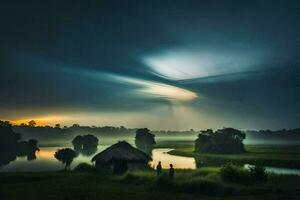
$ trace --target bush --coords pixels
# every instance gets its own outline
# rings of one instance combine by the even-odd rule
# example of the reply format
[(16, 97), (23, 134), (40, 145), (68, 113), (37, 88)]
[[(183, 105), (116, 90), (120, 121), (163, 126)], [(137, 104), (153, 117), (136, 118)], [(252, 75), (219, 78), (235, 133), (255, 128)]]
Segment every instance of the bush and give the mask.
[(237, 166), (231, 165), (233, 164), (229, 164), (220, 169), (222, 170), (220, 172), (220, 173), (223, 180), (228, 182), (239, 183), (249, 183), (262, 182), (267, 180), (267, 175), (264, 168), (260, 166), (255, 166), (250, 168), (250, 170), (247, 170)]
[(247, 183), (251, 181), (251, 179), (249, 171), (241, 168), (241, 167), (236, 166), (231, 164), (228, 164), (221, 168), (220, 173), (223, 180), (228, 182), (241, 183)]
[(255, 182), (263, 182), (267, 180), (267, 174), (264, 167), (258, 165), (254, 165), (256, 166), (250, 167), (250, 172), (251, 176)]
[(77, 165), (74, 169), (74, 171), (81, 172), (93, 172), (95, 171), (95, 167), (87, 163), (81, 163)]

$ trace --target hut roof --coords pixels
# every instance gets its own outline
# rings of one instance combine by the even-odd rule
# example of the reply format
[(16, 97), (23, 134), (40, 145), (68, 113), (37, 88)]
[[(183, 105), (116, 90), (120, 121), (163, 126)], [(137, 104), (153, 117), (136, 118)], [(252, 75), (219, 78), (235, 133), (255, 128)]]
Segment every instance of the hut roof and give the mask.
[(92, 158), (92, 162), (97, 161), (103, 163), (108, 163), (112, 161), (113, 160), (124, 160), (138, 162), (144, 162), (146, 163), (153, 159), (148, 155), (142, 151), (139, 150), (133, 147), (125, 141), (121, 141), (113, 145), (101, 152), (97, 154)]

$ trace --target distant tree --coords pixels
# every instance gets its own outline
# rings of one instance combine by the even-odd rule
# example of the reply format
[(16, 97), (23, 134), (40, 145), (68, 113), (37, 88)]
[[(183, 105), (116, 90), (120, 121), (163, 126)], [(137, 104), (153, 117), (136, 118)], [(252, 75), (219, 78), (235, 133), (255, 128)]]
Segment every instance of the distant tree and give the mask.
[(79, 135), (75, 137), (72, 141), (73, 146), (75, 151), (81, 151), (82, 150), (83, 142), (83, 136)]
[(83, 154), (84, 155), (91, 155), (97, 151), (98, 144), (99, 142), (98, 138), (93, 135), (89, 134), (87, 135), (82, 135), (84, 136), (79, 135), (75, 137), (72, 141), (73, 146), (75, 151), (76, 151)]
[(27, 141), (20, 141), (20, 143), (19, 141), (16, 149), (17, 151), (17, 156), (22, 156), (20, 157), (25, 156), (26, 156), (29, 148), (27, 147), (29, 146)]
[(140, 149), (149, 154), (151, 154), (153, 147), (156, 144), (155, 139), (155, 135), (151, 133), (150, 134), (150, 130), (146, 128), (141, 128), (143, 129), (137, 129), (136, 132), (135, 143), (136, 147)]
[(195, 151), (198, 152), (204, 153), (208, 152), (221, 153), (240, 153), (245, 152), (243, 141), (245, 138), (245, 134), (239, 130), (231, 128), (222, 128), (224, 129), (220, 129), (215, 132), (212, 131), (214, 130), (208, 129), (206, 130), (201, 132), (195, 142)]
[(35, 139), (31, 139), (27, 141), (22, 141), (18, 142), (17, 149), (16, 147), (17, 152), (17, 156), (27, 156), (28, 161), (29, 160), (33, 160), (36, 159), (36, 151), (37, 151), (41, 150), (38, 147), (38, 140)]
[(0, 167), (7, 164), (16, 159), (17, 155), (17, 149), (19, 141), (21, 138), (20, 134), (16, 133), (12, 130), (11, 124), (7, 121), (1, 121), (0, 119)]
[(36, 158), (36, 151), (40, 151), (39, 147), (38, 146), (38, 140), (34, 139), (30, 139), (29, 141), (28, 139), (28, 146), (27, 159), (30, 160), (35, 160)]
[(72, 126), (73, 128), (77, 128), (81, 126), (78, 124), (73, 124)]
[(12, 130), (11, 124), (7, 121), (1, 121), (0, 119), (0, 148), (3, 147), (7, 147), (14, 146), (14, 147), (16, 146), (18, 142), (21, 138), (20, 134), (16, 133)]
[(0, 126), (3, 127), (10, 127), (13, 125), (8, 121), (1, 121), (0, 119)]
[(99, 142), (98, 138), (93, 135), (89, 134), (88, 135), (84, 135), (83, 138), (83, 149), (92, 148), (94, 148), (98, 146), (98, 142)]
[(36, 158), (35, 153), (39, 150), (38, 145), (38, 141), (35, 139), (31, 139), (27, 141), (20, 141), (21, 137), (20, 134), (16, 133), (13, 131), (10, 123), (6, 121), (7, 122), (0, 121), (0, 166), (3, 165), (7, 164), (11, 161), (15, 160), (17, 156), (27, 156), (27, 160), (32, 160)]
[(61, 128), (61, 125), (59, 124), (55, 124), (55, 128)]
[(28, 123), (28, 127), (29, 126), (33, 127), (36, 126), (36, 122), (34, 120), (30, 120)]
[(75, 151), (69, 148), (65, 148), (63, 149), (59, 149), (59, 150), (55, 152), (54, 157), (58, 160), (62, 162), (64, 165), (65, 163), (65, 169), (68, 169), (73, 161), (78, 155)]
[(203, 131), (198, 135), (198, 137), (195, 142), (195, 151), (198, 152), (210, 152), (212, 148), (213, 145), (211, 141), (211, 134), (209, 130), (210, 129), (206, 130), (209, 132)]

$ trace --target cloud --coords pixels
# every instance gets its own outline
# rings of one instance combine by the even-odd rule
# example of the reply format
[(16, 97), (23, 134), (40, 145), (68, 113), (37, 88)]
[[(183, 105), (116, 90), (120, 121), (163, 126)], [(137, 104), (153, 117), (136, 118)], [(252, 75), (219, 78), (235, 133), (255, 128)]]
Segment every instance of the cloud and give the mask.
[(237, 73), (241, 73), (255, 70), (258, 65), (267, 58), (266, 54), (260, 51), (252, 51), (236, 52), (233, 50), (217, 50), (215, 49), (211, 51), (207, 50), (194, 49), (184, 48), (177, 48), (179, 49), (168, 50), (152, 55), (143, 56), (142, 60), (145, 64), (151, 68), (156, 75), (172, 80), (181, 80), (203, 78), (214, 76), (227, 75)]
[(118, 76), (117, 79), (130, 83), (138, 85), (139, 85), (143, 88), (141, 88), (136, 91), (146, 94), (156, 97), (163, 98), (167, 99), (171, 101), (189, 101), (194, 99), (198, 97), (199, 96), (195, 93), (189, 90), (174, 86), (162, 83), (133, 78), (123, 77)]
[(133, 85), (135, 89), (131, 90), (137, 95), (144, 96), (142, 97), (157, 98), (162, 98), (168, 100), (172, 102), (177, 101), (190, 101), (196, 99), (198, 96), (195, 92), (182, 88), (167, 84), (158, 82), (156, 81), (152, 81), (124, 76), (111, 73), (101, 72), (97, 72), (85, 71), (85, 72), (81, 74), (85, 74), (91, 76), (95, 78), (104, 79), (107, 81), (112, 81), (116, 83), (122, 84)]

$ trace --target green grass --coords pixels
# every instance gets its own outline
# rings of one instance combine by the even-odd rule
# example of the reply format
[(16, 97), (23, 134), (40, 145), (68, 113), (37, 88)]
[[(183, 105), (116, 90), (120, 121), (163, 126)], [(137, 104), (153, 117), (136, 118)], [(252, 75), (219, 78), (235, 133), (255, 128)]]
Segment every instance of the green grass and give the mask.
[[(231, 162), (237, 164), (259, 164), (267, 166), (281, 167), (292, 168), (300, 168), (300, 146), (284, 145), (247, 145), (246, 148), (247, 152), (239, 154), (224, 154), (202, 153), (204, 154), (199, 153), (195, 153), (193, 145), (189, 145), (181, 146), (177, 145), (172, 147), (176, 149), (169, 152), (170, 154), (175, 155), (191, 157), (195, 157), (196, 161), (199, 161), (200, 165), (204, 165), (209, 166), (220, 165), (223, 163)], [(202, 164), (200, 162), (204, 162)]]
[(153, 170), (129, 172), (128, 174), (119, 176), (94, 173), (62, 172), (57, 172), (49, 173), (44, 172), (28, 173), (0, 173), (0, 200), (17, 200), (21, 199), (26, 200), (40, 199), (47, 200), (86, 200), (107, 199), (111, 200), (116, 199), (129, 199), (134, 200), (149, 199), (179, 200), (187, 199), (192, 200), (196, 199), (211, 200), (215, 199), (222, 200), (228, 199), (232, 200), (247, 199), (267, 199), (296, 199), (300, 197), (300, 189), (299, 185), (300, 177), (296, 176), (281, 176), (271, 175), (266, 183), (258, 184), (236, 184), (223, 182), (220, 177), (218, 168), (203, 168), (199, 170), (176, 170), (176, 175), (174, 180), (169, 180), (167, 176), (157, 178)]

